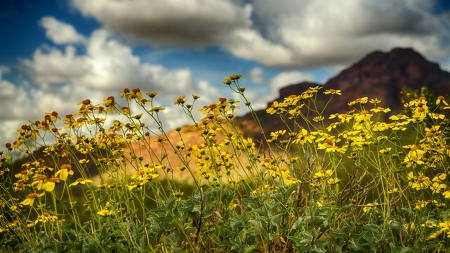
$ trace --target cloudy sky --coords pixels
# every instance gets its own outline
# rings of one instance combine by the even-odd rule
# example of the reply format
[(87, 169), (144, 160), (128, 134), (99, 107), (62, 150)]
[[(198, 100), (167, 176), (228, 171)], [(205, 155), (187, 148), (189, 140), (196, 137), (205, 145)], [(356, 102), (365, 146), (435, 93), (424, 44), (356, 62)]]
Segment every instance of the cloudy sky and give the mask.
[[(257, 108), (276, 97), (279, 87), (306, 80), (323, 83), (342, 69), (374, 50), (388, 51), (395, 47), (413, 47), (429, 59), (439, 63), (443, 69), (450, 70), (450, 4), (445, 0), (386, 0), (382, 1), (364, 0), (344, 0), (336, 1), (314, 0), (41, 0), (1, 0), (0, 17), (0, 143), (14, 140), (17, 128), (29, 120), (42, 119), (44, 112), (58, 111), (62, 115), (78, 110), (77, 102), (89, 98), (96, 104), (109, 95), (119, 96), (124, 87), (138, 87), (146, 91), (159, 91), (159, 104), (170, 107), (178, 95), (201, 94), (200, 104), (215, 102), (220, 97), (234, 97), (227, 87), (220, 84), (223, 78), (234, 72), (246, 75), (242, 83), (247, 89), (250, 100)], [(170, 129), (188, 122), (186, 117), (169, 108), (164, 115), (165, 122)]]

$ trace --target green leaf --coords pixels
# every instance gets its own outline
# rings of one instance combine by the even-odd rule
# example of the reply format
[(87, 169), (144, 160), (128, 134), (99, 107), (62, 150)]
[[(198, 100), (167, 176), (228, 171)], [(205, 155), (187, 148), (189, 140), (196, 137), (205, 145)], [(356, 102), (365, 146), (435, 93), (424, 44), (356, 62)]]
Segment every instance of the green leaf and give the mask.
[(285, 216), (285, 212), (284, 212), (277, 214), (270, 217), (270, 221), (273, 223), (277, 224), (280, 219), (284, 214)]
[(310, 244), (312, 242), (313, 238), (313, 237), (309, 232), (305, 231), (304, 231), (299, 234), (300, 242), (302, 244)]
[(210, 217), (215, 210), (216, 208), (216, 202), (214, 201), (212, 201), (205, 209), (202, 214), (202, 218), (206, 219)]
[(417, 252), (413, 249), (409, 247), (405, 247), (407, 248), (403, 248), (400, 252), (401, 253), (415, 253)]
[(119, 247), (117, 243), (108, 243), (110, 244), (106, 245), (105, 250), (106, 250), (110, 251), (119, 249)]
[(326, 218), (320, 216), (316, 216), (316, 218), (315, 216), (312, 222), (314, 226), (318, 226), (317, 227), (322, 225), (326, 220)]
[(338, 215), (339, 215), (344, 212), (350, 209), (355, 205), (351, 204), (348, 204), (350, 205), (346, 205), (338, 209), (339, 210), (335, 213)]
[(307, 250), (307, 246), (309, 245), (305, 245), (305, 244), (301, 242), (301, 239), (293, 236), (288, 236), (288, 239), (292, 241), (293, 243), (294, 248), (299, 252), (306, 252)]
[(390, 252), (393, 253), (401, 253), (401, 252), (403, 248), (402, 246), (395, 246), (394, 242), (389, 244), (390, 248)]
[(361, 248), (359, 244), (355, 243), (355, 242), (353, 239), (349, 241), (349, 248), (357, 252), (359, 252), (363, 250), (362, 246)]
[(304, 217), (300, 217), (296, 220), (298, 221), (295, 221), (291, 228), (291, 230), (293, 230), (298, 229), (296, 228), (305, 224), (305, 220)]
[(244, 253), (249, 253), (258, 248), (258, 246), (256, 245), (253, 245), (246, 247), (244, 251)]
[(335, 244), (341, 248), (345, 245), (348, 239), (348, 235), (344, 233), (335, 232), (331, 232), (330, 234), (330, 238), (334, 243)]

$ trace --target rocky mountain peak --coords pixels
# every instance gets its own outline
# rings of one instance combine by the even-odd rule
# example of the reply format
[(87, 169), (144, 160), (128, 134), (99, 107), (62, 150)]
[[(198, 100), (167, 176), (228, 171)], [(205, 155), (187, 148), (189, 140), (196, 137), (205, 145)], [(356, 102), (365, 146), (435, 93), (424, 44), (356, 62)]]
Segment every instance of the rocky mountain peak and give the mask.
[(340, 89), (344, 95), (335, 101), (338, 110), (344, 110), (348, 101), (351, 101), (359, 97), (367, 96), (383, 100), (383, 106), (388, 107), (395, 111), (401, 109), (400, 96), (400, 91), (405, 87), (413, 89), (418, 89), (423, 86), (427, 86), (440, 95), (450, 94), (450, 73), (441, 70), (438, 64), (431, 62), (424, 58), (421, 54), (410, 48), (396, 48), (386, 53), (379, 51), (372, 52), (359, 61), (326, 82), (324, 86), (325, 89)]

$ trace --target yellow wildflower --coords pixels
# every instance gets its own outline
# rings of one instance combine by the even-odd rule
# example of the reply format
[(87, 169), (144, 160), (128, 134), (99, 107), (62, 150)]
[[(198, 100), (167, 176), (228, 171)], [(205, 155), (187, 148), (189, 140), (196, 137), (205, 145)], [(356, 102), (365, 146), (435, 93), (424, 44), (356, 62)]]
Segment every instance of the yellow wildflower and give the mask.
[(427, 206), (430, 202), (431, 201), (418, 200), (420, 201), (417, 201), (415, 208), (416, 209), (418, 210), (423, 208)]
[(45, 175), (41, 174), (36, 174), (34, 178), (35, 178), (35, 182), (34, 180), (31, 184), (31, 186), (35, 186), (37, 190), (41, 190), (45, 180), (46, 180), (47, 177)]
[(410, 148), (410, 150), (404, 159), (404, 161), (403, 161), (406, 165), (406, 167), (410, 167), (414, 165), (417, 165), (424, 164), (424, 161), (421, 159), (423, 159), (426, 152), (422, 150), (418, 149), (419, 148), (415, 145), (407, 145), (409, 146), (404, 146), (404, 148)]
[(182, 105), (186, 102), (185, 97), (185, 95), (181, 95), (183, 96), (179, 96), (174, 103), (174, 105)]
[(62, 164), (60, 168), (60, 170), (55, 173), (55, 176), (58, 176), (61, 180), (66, 181), (69, 175), (73, 175), (74, 173), (70, 164)]
[(45, 195), (45, 193), (39, 193), (41, 194), (35, 193), (31, 193), (29, 194), (28, 194), (26, 199), (21, 202), (22, 205), (28, 205), (32, 206), (33, 205), (36, 198), (41, 197)]
[(326, 90), (325, 89), (324, 94), (339, 95), (343, 95), (341, 93), (341, 90), (329, 89), (330, 90)]
[(274, 101), (271, 106), (267, 109), (266, 110), (267, 113), (272, 115), (276, 113), (279, 114), (286, 112), (285, 106), (286, 108), (286, 104), (282, 103), (279, 103), (276, 101)]
[(370, 109), (371, 112), (379, 113), (380, 112), (387, 113), (391, 111), (391, 109), (389, 108), (378, 107), (376, 108)]
[(398, 188), (394, 188), (390, 190), (388, 190), (389, 195), (390, 194), (396, 193), (400, 190)]
[(334, 185), (340, 182), (341, 180), (338, 178), (331, 178), (327, 180), (327, 183), (330, 185)]
[(106, 217), (111, 216), (113, 213), (113, 211), (107, 209), (103, 209), (97, 212), (97, 214), (101, 216)]
[(49, 213), (48, 212), (44, 212), (43, 214), (38, 216), (35, 222), (36, 225), (38, 222), (45, 223), (49, 221), (56, 221), (58, 220), (57, 216), (53, 216)]
[(446, 199), (450, 198), (450, 187), (448, 187), (447, 190), (442, 193), (445, 199)]
[(285, 185), (289, 187), (290, 186), (294, 184), (301, 183), (301, 181), (293, 177), (290, 178), (285, 180)]
[(316, 122), (321, 122), (325, 119), (324, 118), (323, 116), (316, 116), (315, 118), (314, 116), (312, 120)]
[(85, 185), (87, 183), (92, 183), (93, 181), (89, 179), (80, 178), (79, 177), (76, 181), (69, 185), (69, 187), (75, 186), (79, 184)]
[(408, 179), (410, 180), (409, 184), (412, 188), (417, 190), (426, 189), (432, 184), (431, 180), (427, 177), (420, 173), (416, 176), (412, 173), (414, 172), (410, 172), (409, 174), (408, 172)]
[(322, 208), (324, 204), (324, 198), (322, 197), (320, 197), (318, 201), (316, 203), (319, 208)]
[(321, 177), (326, 177), (326, 178), (330, 177), (333, 173), (333, 171), (331, 170), (321, 170), (317, 172), (316, 172), (313, 177), (313, 178), (318, 179), (323, 178)]
[(439, 105), (441, 102), (446, 106), (450, 105), (443, 99), (446, 99), (442, 96), (438, 96), (436, 101), (436, 105)]
[(385, 148), (387, 149), (383, 149), (379, 150), (379, 153), (384, 154), (388, 154), (391, 150), (391, 148)]
[(373, 211), (377, 212), (376, 207), (379, 204), (376, 202), (372, 203), (370, 203), (366, 204), (363, 208), (363, 212), (366, 213), (372, 212)]
[(275, 132), (271, 132), (270, 135), (272, 137), (269, 141), (269, 142), (273, 142), (277, 140), (283, 136), (286, 132), (286, 130), (279, 130)]
[(299, 144), (303, 145), (307, 143), (312, 143), (314, 139), (314, 136), (308, 134), (308, 131), (305, 129), (301, 129), (296, 136), (294, 141), (292, 142), (295, 144)]
[(49, 181), (42, 185), (42, 187), (45, 191), (50, 192), (54, 190), (56, 183), (59, 183), (61, 179), (56, 177), (51, 177), (49, 180)]

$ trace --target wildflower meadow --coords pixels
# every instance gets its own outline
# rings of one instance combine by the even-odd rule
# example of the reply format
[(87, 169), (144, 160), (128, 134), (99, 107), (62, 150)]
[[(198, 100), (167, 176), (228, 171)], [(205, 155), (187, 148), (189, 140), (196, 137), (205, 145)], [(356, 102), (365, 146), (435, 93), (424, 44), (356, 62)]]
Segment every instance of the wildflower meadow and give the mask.
[[(42, 120), (28, 122), (19, 128), (16, 141), (5, 144), (0, 152), (0, 252), (280, 252), (450, 252), (450, 123), (448, 119), (449, 101), (442, 96), (435, 97), (424, 89), (403, 94), (404, 111), (393, 115), (390, 109), (381, 107), (379, 99), (364, 97), (348, 102), (348, 113), (328, 113), (334, 97), (343, 95), (340, 90), (324, 90), (320, 87), (311, 87), (301, 94), (294, 94), (272, 104), (265, 112), (284, 122), (285, 128), (267, 133), (239, 82), (243, 75), (231, 75), (222, 82), (240, 96), (239, 100), (219, 97), (216, 103), (202, 106), (199, 95), (181, 96), (174, 101), (192, 121), (191, 125), (169, 132), (159, 118), (165, 107), (157, 106), (158, 93), (125, 88), (120, 95), (110, 96), (101, 101), (82, 100), (79, 104), (79, 111), (64, 116), (55, 111), (45, 114)], [(250, 138), (235, 120), (238, 110), (249, 110), (261, 133), (262, 139)], [(328, 95), (328, 102), (323, 106), (316, 103), (317, 94)], [(198, 137), (195, 144), (187, 139), (187, 130)]]

